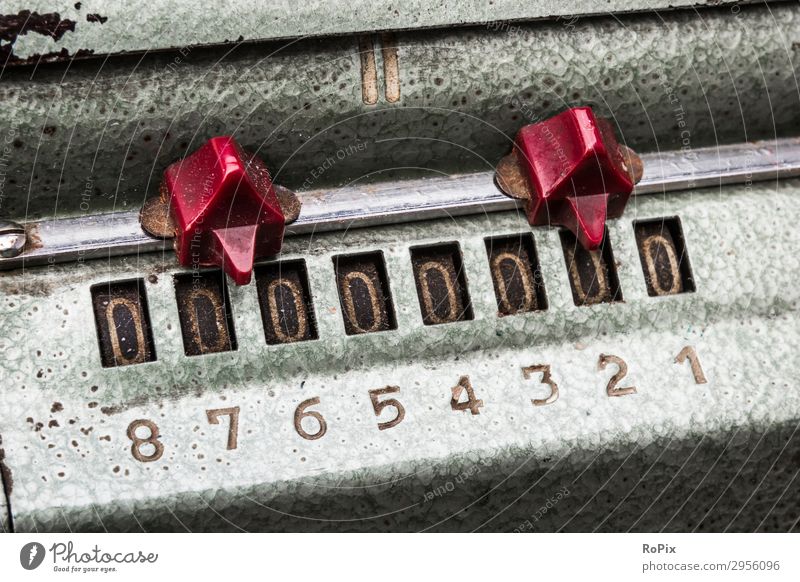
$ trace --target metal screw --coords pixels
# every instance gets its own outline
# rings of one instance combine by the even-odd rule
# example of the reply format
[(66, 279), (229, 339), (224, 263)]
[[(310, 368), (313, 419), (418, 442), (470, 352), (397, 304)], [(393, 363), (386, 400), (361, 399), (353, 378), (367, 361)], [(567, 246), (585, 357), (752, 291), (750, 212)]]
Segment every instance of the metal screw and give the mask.
[(17, 223), (7, 220), (0, 219), (0, 257), (5, 258), (12, 258), (17, 256), (22, 252), (26, 242), (26, 235), (24, 227)]

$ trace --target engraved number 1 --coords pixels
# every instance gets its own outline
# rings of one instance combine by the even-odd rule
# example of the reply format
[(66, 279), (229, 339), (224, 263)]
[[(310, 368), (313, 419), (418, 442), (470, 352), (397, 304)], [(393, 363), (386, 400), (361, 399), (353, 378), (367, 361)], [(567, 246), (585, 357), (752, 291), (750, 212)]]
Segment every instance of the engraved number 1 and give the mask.
[(696, 384), (706, 384), (707, 380), (705, 376), (694, 347), (686, 345), (675, 358), (675, 362), (680, 364), (684, 363), (688, 358), (691, 370)]

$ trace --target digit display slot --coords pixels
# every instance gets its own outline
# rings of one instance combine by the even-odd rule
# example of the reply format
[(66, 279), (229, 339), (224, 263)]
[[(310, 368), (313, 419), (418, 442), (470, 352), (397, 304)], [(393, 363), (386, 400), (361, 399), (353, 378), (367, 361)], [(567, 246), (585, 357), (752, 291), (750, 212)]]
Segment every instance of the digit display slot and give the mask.
[(412, 266), (424, 324), (432, 325), (472, 320), (473, 316), (459, 245), (455, 242), (431, 246), (411, 248)]
[(309, 288), (307, 272), (304, 260), (297, 260), (269, 264), (256, 268), (257, 292), (267, 344), (291, 343), (318, 339), (314, 310)]
[(527, 312), (547, 310), (548, 305), (543, 280), (533, 237), (529, 232), (511, 236), (485, 239), (488, 258), (498, 309), (498, 315), (504, 316)]
[(575, 306), (584, 306), (623, 301), (611, 245), (607, 230), (604, 236), (599, 249), (592, 251), (585, 250), (577, 240), (573, 233), (567, 230), (561, 230), (560, 234), (564, 256)]
[(207, 271), (207, 272), (183, 274), (174, 276), (176, 296), (185, 354), (189, 357), (221, 352), (232, 351), (237, 349), (231, 309), (225, 282), (225, 276), (222, 271)]
[(340, 255), (333, 258), (346, 335), (355, 335), (396, 329), (396, 322), (387, 274), (382, 253), (377, 252), (349, 255)]
[(634, 221), (635, 237), (649, 296), (659, 296), (672, 295), (695, 291), (695, 285), (679, 217), (671, 217), (642, 221)]
[(92, 286), (90, 290), (91, 294), (102, 367), (116, 367), (155, 361), (156, 357), (143, 279), (109, 282)]

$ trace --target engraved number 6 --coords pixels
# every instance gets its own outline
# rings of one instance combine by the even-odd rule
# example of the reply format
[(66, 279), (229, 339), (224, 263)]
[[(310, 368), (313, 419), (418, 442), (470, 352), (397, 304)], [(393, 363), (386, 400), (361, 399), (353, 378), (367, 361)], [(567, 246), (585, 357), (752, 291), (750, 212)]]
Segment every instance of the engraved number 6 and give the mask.
[[(309, 440), (315, 440), (321, 438), (327, 432), (327, 423), (320, 413), (316, 411), (304, 411), (307, 407), (319, 404), (321, 398), (315, 397), (300, 403), (295, 411), (294, 418), (295, 429), (302, 438)], [(319, 424), (319, 428), (317, 432), (313, 434), (306, 432), (302, 427), (302, 419), (306, 417), (313, 417)]]

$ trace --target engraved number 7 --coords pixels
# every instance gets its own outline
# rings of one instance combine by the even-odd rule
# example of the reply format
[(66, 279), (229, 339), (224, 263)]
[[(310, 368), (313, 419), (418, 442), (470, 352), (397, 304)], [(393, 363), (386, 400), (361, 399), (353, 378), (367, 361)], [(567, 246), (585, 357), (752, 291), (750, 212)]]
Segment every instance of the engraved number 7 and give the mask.
[(212, 424), (220, 424), (219, 417), (227, 415), (230, 416), (229, 431), (227, 445), (227, 450), (232, 450), (237, 448), (238, 436), (239, 412), (241, 408), (237, 407), (218, 409), (210, 409), (206, 411), (209, 423)]

